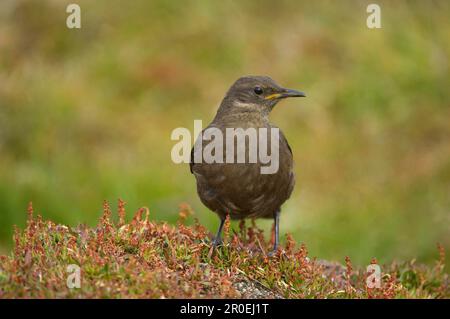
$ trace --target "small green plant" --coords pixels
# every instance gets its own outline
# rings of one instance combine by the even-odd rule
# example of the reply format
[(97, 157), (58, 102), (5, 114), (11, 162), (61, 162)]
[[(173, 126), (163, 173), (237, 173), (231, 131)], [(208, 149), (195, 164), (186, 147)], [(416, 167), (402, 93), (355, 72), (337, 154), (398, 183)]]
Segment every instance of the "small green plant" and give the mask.
[[(181, 205), (178, 223), (174, 225), (152, 222), (148, 208), (140, 208), (129, 223), (125, 221), (125, 203), (119, 199), (117, 223), (112, 221), (112, 212), (108, 203), (104, 203), (102, 216), (97, 226), (92, 228), (82, 225), (73, 228), (43, 220), (40, 216), (35, 217), (31, 203), (28, 209), (28, 220), (26, 228), (22, 231), (15, 228), (14, 237), (14, 248), (10, 256), (0, 256), (0, 297), (7, 298), (220, 298), (449, 298), (448, 275), (444, 272), (445, 256), (443, 248), (439, 246), (439, 259), (434, 268), (410, 262), (382, 266), (381, 283), (380, 288), (367, 288), (366, 283), (367, 274), (365, 269), (354, 268), (349, 257), (345, 258), (345, 266), (309, 257), (305, 244), (297, 245), (291, 236), (287, 235), (285, 247), (272, 257), (265, 255), (271, 243), (265, 240), (263, 232), (253, 224), (248, 227), (241, 221), (238, 231), (234, 231), (227, 222), (223, 246), (213, 249), (210, 243), (210, 233), (195, 218), (192, 227), (184, 223), (192, 217), (193, 211), (187, 204)], [(81, 288), (67, 288), (67, 266), (73, 264), (81, 268)]]

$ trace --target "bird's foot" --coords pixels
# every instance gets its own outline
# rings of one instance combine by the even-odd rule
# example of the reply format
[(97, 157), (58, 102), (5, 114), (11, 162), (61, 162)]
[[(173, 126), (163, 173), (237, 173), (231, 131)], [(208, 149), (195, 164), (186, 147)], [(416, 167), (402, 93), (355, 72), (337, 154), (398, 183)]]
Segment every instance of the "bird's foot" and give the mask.
[(216, 236), (212, 238), (211, 243), (213, 247), (217, 247), (222, 245), (223, 243), (222, 239), (219, 237)]
[(270, 252), (268, 252), (267, 256), (269, 257), (273, 257), (277, 255), (278, 251), (278, 247), (274, 247)]

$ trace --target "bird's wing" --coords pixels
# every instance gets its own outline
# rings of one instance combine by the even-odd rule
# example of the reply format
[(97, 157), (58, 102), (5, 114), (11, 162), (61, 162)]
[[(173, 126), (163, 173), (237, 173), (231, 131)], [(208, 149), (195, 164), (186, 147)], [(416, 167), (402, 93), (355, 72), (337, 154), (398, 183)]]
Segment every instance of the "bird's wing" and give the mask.
[(190, 170), (191, 174), (193, 174), (193, 170), (194, 158), (194, 147), (192, 147), (191, 152), (189, 166), (190, 166)]
[[(199, 142), (196, 140), (194, 144), (194, 145), (191, 150), (189, 166), (190, 166), (190, 170), (191, 174), (195, 173), (193, 172), (194, 160), (194, 151), (195, 143)], [(202, 130), (197, 139), (202, 137), (204, 132), (206, 129), (206, 128)]]
[(292, 154), (293, 156), (292, 150), (286, 138), (282, 132), (281, 131), (280, 129), (280, 136), (282, 141), (284, 141), (292, 157)]

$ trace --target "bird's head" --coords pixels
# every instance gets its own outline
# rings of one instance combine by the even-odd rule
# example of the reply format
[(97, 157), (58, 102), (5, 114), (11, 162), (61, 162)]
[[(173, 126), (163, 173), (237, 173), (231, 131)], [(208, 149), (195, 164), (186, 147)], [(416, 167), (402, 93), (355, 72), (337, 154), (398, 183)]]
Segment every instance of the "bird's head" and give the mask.
[(290, 97), (305, 97), (306, 95), (302, 92), (296, 90), (284, 88), (280, 86), (273, 80), (269, 77), (265, 76), (246, 76), (238, 79), (229, 89), (220, 107), (229, 111), (236, 111), (240, 110), (248, 112), (253, 111), (259, 112), (264, 115), (268, 115), (275, 105), (282, 99)]

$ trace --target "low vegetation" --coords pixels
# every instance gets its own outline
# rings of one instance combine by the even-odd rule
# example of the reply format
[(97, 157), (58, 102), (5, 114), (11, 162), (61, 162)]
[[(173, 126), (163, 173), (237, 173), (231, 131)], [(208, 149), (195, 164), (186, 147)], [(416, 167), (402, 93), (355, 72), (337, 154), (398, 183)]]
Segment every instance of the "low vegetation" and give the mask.
[[(125, 221), (125, 203), (119, 199), (117, 217), (113, 217), (109, 204), (105, 201), (101, 218), (95, 229), (80, 225), (74, 228), (58, 224), (34, 215), (31, 202), (28, 211), (28, 221), (25, 230), (14, 229), (14, 249), (9, 256), (0, 256), (0, 297), (5, 298), (261, 298), (449, 298), (448, 275), (444, 272), (445, 258), (444, 249), (438, 244), (439, 258), (434, 266), (417, 265), (414, 261), (381, 266), (381, 288), (368, 288), (366, 270), (353, 267), (349, 258), (345, 258), (345, 265), (323, 261), (310, 257), (305, 244), (297, 245), (289, 234), (283, 247), (273, 258), (266, 255), (273, 239), (265, 240), (263, 232), (253, 224), (248, 228), (243, 221), (234, 231), (227, 220), (224, 232), (224, 245), (215, 249), (211, 248), (209, 231), (193, 217), (191, 208), (186, 204), (181, 205), (178, 223), (174, 225), (152, 222), (148, 208), (139, 209), (129, 223)], [(73, 264), (80, 266), (81, 272), (80, 288), (68, 288), (67, 281), (70, 274), (67, 267)]]

